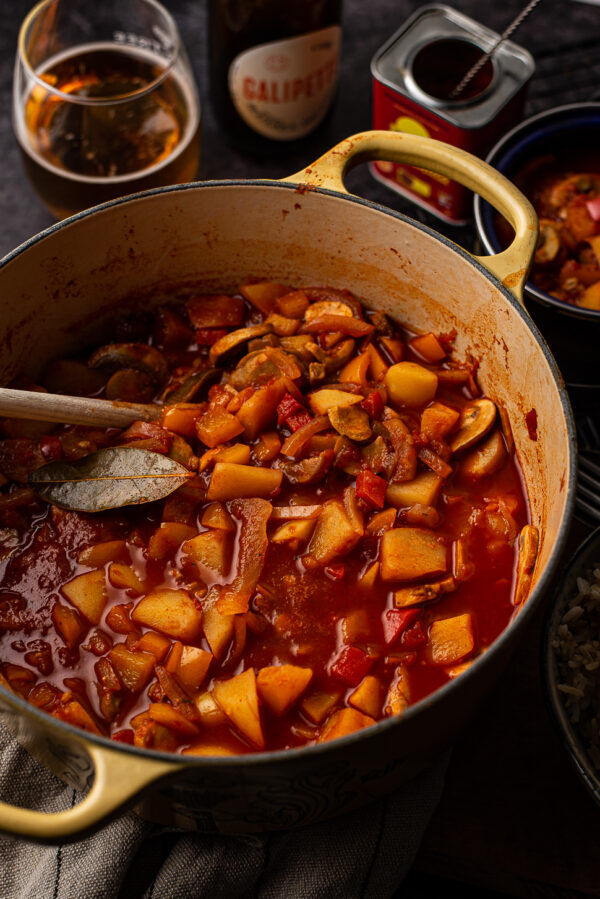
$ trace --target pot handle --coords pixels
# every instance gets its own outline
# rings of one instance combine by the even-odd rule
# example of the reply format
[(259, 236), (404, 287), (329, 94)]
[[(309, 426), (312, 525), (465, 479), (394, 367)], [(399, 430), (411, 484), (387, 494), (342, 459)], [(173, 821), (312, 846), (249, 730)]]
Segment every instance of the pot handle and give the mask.
[(60, 812), (49, 813), (17, 807), (5, 802), (0, 802), (0, 830), (13, 834), (41, 841), (56, 842), (76, 836), (94, 827), (109, 815), (131, 800), (155, 781), (177, 771), (179, 766), (173, 763), (139, 757), (124, 757), (115, 750), (106, 749), (95, 744), (86, 743), (85, 748), (94, 766), (94, 779), (92, 787), (83, 800), (73, 807)]
[(524, 195), (507, 179), (487, 163), (459, 148), (427, 137), (391, 131), (369, 131), (353, 135), (335, 146), (305, 169), (283, 180), (287, 182), (304, 183), (309, 187), (323, 187), (347, 194), (343, 181), (345, 173), (361, 162), (380, 160), (404, 163), (428, 169), (452, 179), (479, 194), (506, 218), (515, 231), (515, 237), (507, 249), (493, 256), (473, 256), (522, 303), (523, 290), (537, 245), (538, 235), (538, 221), (535, 211)]

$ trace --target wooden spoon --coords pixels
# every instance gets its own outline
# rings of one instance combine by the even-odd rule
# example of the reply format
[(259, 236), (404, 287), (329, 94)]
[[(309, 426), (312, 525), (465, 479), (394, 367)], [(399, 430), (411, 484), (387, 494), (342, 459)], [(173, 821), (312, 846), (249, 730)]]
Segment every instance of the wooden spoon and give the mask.
[(0, 416), (12, 418), (47, 421), (105, 427), (124, 427), (137, 420), (154, 421), (161, 417), (162, 407), (152, 404), (140, 404), (22, 390), (0, 388)]

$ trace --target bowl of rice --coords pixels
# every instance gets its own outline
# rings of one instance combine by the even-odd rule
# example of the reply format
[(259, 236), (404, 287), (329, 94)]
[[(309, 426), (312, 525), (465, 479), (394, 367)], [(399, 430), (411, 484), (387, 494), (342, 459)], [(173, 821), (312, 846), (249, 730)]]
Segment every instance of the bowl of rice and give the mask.
[(600, 805), (600, 528), (596, 528), (580, 546), (566, 567), (555, 592), (546, 624), (542, 657), (545, 668), (545, 680), (550, 703), (570, 755), (581, 778), (595, 800)]

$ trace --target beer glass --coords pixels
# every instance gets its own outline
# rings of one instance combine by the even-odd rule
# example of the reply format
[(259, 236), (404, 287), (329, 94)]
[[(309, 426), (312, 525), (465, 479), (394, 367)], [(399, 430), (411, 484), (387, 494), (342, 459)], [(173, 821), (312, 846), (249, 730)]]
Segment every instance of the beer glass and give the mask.
[(43, 203), (59, 219), (109, 199), (152, 187), (194, 180), (200, 157), (200, 106), (191, 70), (175, 22), (169, 13), (155, 0), (43, 0), (29, 12), (20, 29), (13, 88), (13, 122), (27, 175)]

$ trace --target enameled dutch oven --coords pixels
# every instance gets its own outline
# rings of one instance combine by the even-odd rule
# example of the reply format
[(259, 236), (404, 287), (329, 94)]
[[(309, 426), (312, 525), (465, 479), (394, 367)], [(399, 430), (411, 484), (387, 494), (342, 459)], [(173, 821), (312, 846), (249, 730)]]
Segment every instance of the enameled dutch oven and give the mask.
[[(369, 305), (392, 315), (416, 331), (457, 331), (456, 350), (460, 358), (471, 352), (480, 362), (479, 377), (483, 391), (508, 410), (530, 503), (532, 521), (540, 530), (540, 547), (529, 596), (504, 633), (466, 672), (399, 716), (338, 740), (305, 748), (235, 757), (184, 757), (142, 750), (86, 734), (43, 713), (0, 687), (0, 719), (32, 755), (75, 788), (92, 787), (79, 805), (55, 815), (0, 805), (0, 829), (38, 839), (61, 840), (94, 826), (128, 802), (154, 820), (206, 831), (248, 832), (297, 826), (349, 810), (390, 790), (432, 762), (454, 738), (500, 672), (551, 581), (572, 513), (576, 472), (573, 427), (568, 401), (554, 360), (521, 305), (522, 290), (537, 240), (537, 222), (532, 208), (513, 185), (481, 161), (458, 149), (413, 135), (368, 131), (345, 140), (308, 168), (284, 181), (231, 181), (200, 183), (160, 189), (98, 207), (57, 224), (16, 250), (0, 264), (0, 293), (2, 301), (0, 384), (22, 370), (35, 376), (49, 359), (75, 351), (101, 336), (103, 325), (127, 306), (146, 307), (186, 284), (202, 285), (203, 291), (228, 291), (254, 276), (294, 284), (308, 283), (350, 288)], [(376, 158), (422, 166), (463, 183), (489, 200), (512, 223), (517, 236), (509, 249), (493, 257), (477, 259), (421, 224), (345, 192), (342, 176), (351, 164)]]

